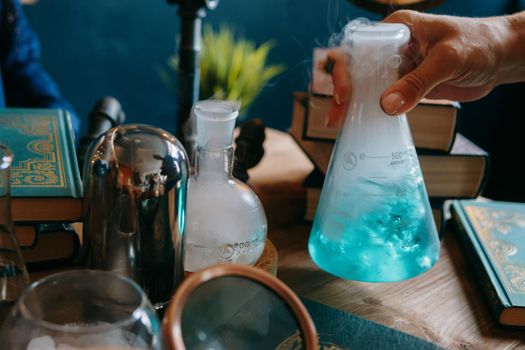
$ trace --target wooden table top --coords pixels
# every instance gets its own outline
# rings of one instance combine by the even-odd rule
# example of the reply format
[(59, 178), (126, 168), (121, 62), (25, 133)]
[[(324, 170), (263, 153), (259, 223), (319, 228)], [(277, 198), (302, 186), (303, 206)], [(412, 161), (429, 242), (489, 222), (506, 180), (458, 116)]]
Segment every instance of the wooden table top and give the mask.
[(525, 349), (525, 331), (500, 328), (494, 321), (473, 274), (458, 245), (453, 231), (447, 231), (444, 235), (440, 260), (433, 268), (424, 274), (406, 281), (393, 283), (367, 283), (344, 280), (333, 276), (319, 269), (309, 257), (307, 250), (309, 226), (297, 224), (287, 228), (274, 229), (270, 231), (270, 238), (277, 248), (279, 255), (278, 277), (300, 295), (337, 308), (433, 342), (449, 349)]
[[(279, 255), (278, 277), (300, 295), (433, 342), (448, 349), (525, 349), (525, 330), (508, 329), (498, 326), (491, 315), (479, 284), (457, 241), (454, 230), (447, 229), (443, 236), (440, 260), (431, 270), (415, 278), (406, 281), (393, 283), (367, 283), (344, 280), (333, 276), (319, 269), (308, 256), (307, 246), (310, 225), (298, 223), (298, 219), (304, 211), (304, 196), (304, 190), (300, 186), (300, 180), (312, 170), (312, 166), (296, 147), (287, 134), (273, 131), (267, 132), (266, 154), (261, 164), (250, 172), (252, 184), (265, 206), (269, 220), (269, 238), (276, 245)], [(273, 181), (277, 190), (271, 185)]]

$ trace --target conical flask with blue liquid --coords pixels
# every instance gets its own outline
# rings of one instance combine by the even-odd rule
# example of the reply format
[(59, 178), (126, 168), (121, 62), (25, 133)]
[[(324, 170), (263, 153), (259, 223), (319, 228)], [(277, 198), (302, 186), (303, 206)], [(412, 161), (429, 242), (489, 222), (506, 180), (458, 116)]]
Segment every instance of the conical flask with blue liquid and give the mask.
[(337, 276), (347, 279), (370, 282), (385, 282), (402, 280), (414, 277), (430, 269), (439, 259), (440, 244), (420, 167), (408, 123), (405, 114), (395, 117), (385, 115), (380, 105), (380, 95), (397, 80), (401, 58), (399, 50), (409, 42), (410, 30), (404, 24), (366, 23), (351, 23), (346, 27), (342, 47), (350, 56), (349, 70), (352, 87), (351, 101), (344, 124), (337, 138), (326, 176), (309, 240), (309, 251), (312, 258), (321, 268)]

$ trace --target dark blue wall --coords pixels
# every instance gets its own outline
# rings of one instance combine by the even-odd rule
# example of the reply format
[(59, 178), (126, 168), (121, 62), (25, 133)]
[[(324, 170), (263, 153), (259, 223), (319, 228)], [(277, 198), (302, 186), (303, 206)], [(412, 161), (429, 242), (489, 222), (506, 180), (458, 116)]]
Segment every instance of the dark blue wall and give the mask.
[(26, 13), (33, 27), (39, 35), (42, 42), (42, 61), (58, 83), (64, 96), (69, 99), (81, 117), (85, 117), (96, 100), (105, 95), (114, 95), (122, 102), (131, 122), (145, 122), (163, 126), (169, 130), (174, 122), (170, 118), (175, 112), (174, 99), (157, 77), (153, 68), (173, 52), (175, 45), (174, 33), (177, 27), (175, 8), (168, 6), (164, 1), (116, 0), (92, 0), (88, 1), (68, 0), (41, 0), (36, 5), (25, 7)]
[[(175, 125), (175, 98), (161, 82), (155, 70), (160, 65), (175, 51), (175, 40), (179, 24), (175, 6), (170, 6), (163, 0), (93, 0), (89, 1), (59, 0), (42, 0), (35, 5), (24, 8), (31, 24), (39, 35), (43, 45), (42, 62), (55, 78), (65, 96), (74, 105), (81, 117), (85, 117), (96, 99), (105, 95), (113, 95), (121, 101), (127, 113), (129, 122), (141, 122), (154, 124), (172, 132)], [(291, 110), (291, 91), (306, 89), (309, 77), (311, 49), (315, 46), (326, 44), (331, 33), (338, 30), (349, 18), (367, 14), (352, 7), (342, 0), (329, 1), (269, 0), (265, 1), (223, 0), (215, 11), (211, 11), (205, 21), (217, 27), (220, 23), (229, 22), (240, 33), (258, 43), (274, 38), (277, 45), (271, 54), (270, 62), (286, 64), (287, 71), (265, 88), (249, 114), (264, 119), (270, 126), (283, 129), (289, 125)]]

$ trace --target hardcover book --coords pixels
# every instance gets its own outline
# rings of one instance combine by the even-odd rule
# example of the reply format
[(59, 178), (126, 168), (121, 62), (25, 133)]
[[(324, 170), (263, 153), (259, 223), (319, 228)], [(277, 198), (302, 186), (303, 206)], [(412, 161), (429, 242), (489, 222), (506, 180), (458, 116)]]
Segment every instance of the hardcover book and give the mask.
[[(307, 309), (315, 325), (318, 335), (320, 349), (357, 349), (361, 350), (372, 349), (409, 350), (413, 349), (424, 350), (428, 349), (436, 350), (442, 348), (437, 345), (392, 328), (387, 327), (379, 324), (334, 308), (305, 298), (300, 298)], [(283, 347), (281, 348), (291, 349), (295, 347)], [(287, 345), (291, 345), (290, 341)]]
[(481, 287), (486, 296), (489, 305), (495, 317), (500, 324), (511, 326), (525, 326), (525, 240), (523, 239), (525, 231), (525, 204), (495, 201), (454, 200), (451, 206), (451, 215), (456, 226), (460, 240), (475, 272), (478, 276)]
[[(476, 198), (483, 188), (487, 177), (489, 157), (488, 153), (483, 150), (462, 135), (457, 133), (450, 153), (430, 152), (418, 149), (418, 158), (423, 175), (428, 195), (434, 199), (467, 198)], [(289, 132), (296, 142), (313, 163), (324, 174), (327, 170), (335, 141), (317, 141), (305, 138), (304, 133), (305, 108), (303, 104), (295, 98), (291, 126)]]
[(48, 269), (68, 265), (74, 262), (80, 249), (80, 239), (76, 231), (70, 224), (57, 223), (39, 224), (39, 231), (37, 239), (34, 245), (30, 247), (22, 247), (21, 252), (29, 272)]
[(39, 225), (37, 224), (23, 223), (25, 224), (15, 224), (14, 227), (15, 235), (17, 239), (18, 243), (20, 247), (30, 247), (35, 245), (38, 237), (38, 233)]
[(13, 220), (17, 222), (68, 221), (76, 221), (81, 217), (82, 189), (81, 180), (75, 150), (72, 127), (69, 116), (65, 111), (57, 109), (19, 109), (8, 108), (0, 110), (0, 140), (6, 143), (15, 156), (11, 168), (11, 191)]
[[(446, 100), (432, 100), (424, 99), (412, 110), (407, 113), (407, 118), (412, 134), (415, 147), (419, 149), (425, 149), (446, 152), (450, 151), (453, 144), (456, 133), (456, 129), (459, 109), (459, 104), (455, 102)], [(325, 126), (325, 116), (329, 107), (331, 98), (324, 96), (318, 96), (296, 93), (295, 98), (302, 102), (305, 106), (305, 110), (304, 133), (303, 138), (307, 139), (325, 141), (335, 141), (339, 129)]]
[[(423, 99), (414, 109), (407, 114), (407, 119), (411, 129), (415, 147), (447, 152), (450, 150), (454, 142), (458, 115), (460, 108), (460, 102), (448, 100)], [(335, 140), (339, 129), (330, 128), (325, 126), (325, 116), (328, 109), (333, 92), (333, 86), (331, 71), (335, 62), (333, 55), (329, 55), (330, 48), (316, 47), (313, 51), (313, 58), (312, 75), (309, 89), (309, 93), (295, 93), (295, 98), (302, 100), (305, 105), (306, 111), (304, 137), (322, 140)]]

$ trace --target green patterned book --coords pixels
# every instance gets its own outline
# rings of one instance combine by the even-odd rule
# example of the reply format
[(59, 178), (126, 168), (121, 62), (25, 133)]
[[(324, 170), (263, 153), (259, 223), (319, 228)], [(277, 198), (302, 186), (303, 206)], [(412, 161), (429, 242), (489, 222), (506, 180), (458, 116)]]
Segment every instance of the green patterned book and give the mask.
[(5, 108), (0, 110), (0, 141), (6, 143), (15, 156), (11, 168), (11, 190), (13, 218), (15, 222), (76, 221), (81, 217), (82, 195), (82, 187), (75, 150), (72, 128), (69, 115), (65, 111), (57, 109), (23, 109)]
[(478, 277), (494, 316), (500, 324), (511, 326), (525, 326), (525, 204), (496, 201), (456, 200), (452, 202), (451, 211), (454, 222), (458, 228), (459, 237)]

